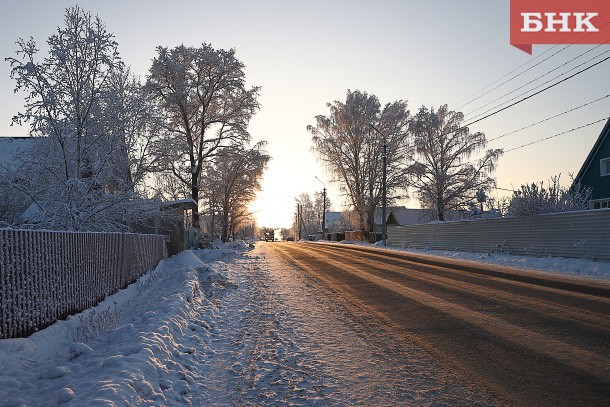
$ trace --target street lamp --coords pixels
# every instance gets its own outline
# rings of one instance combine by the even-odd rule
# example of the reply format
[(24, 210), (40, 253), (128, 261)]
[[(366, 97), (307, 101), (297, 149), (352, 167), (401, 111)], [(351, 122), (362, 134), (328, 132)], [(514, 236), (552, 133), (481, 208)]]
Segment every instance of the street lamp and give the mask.
[(325, 230), (325, 219), (326, 199), (326, 188), (324, 183), (316, 176), (315, 177), (323, 186), (323, 202), (322, 221), (322, 240), (326, 240), (325, 237), (326, 237)]
[(382, 238), (384, 246), (386, 245), (387, 235), (386, 213), (387, 205), (387, 185), (386, 181), (387, 163), (387, 149), (386, 136), (378, 129), (371, 123), (368, 124), (372, 128), (383, 137), (383, 147), (382, 156), (383, 160), (382, 181)]

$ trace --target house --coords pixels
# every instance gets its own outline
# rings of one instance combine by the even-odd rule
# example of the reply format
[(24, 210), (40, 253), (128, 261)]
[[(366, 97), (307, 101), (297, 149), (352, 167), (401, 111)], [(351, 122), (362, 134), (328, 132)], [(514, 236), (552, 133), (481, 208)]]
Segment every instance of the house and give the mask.
[(16, 171), (23, 163), (23, 158), (21, 155), (31, 148), (34, 139), (29, 137), (0, 137), (0, 227), (11, 225), (20, 220), (20, 215), (27, 209), (31, 202), (30, 198), (23, 193), (16, 190), (13, 185)]
[(32, 145), (34, 139), (30, 137), (0, 137), (0, 173), (12, 168), (14, 169), (20, 163), (18, 158), (20, 154), (26, 152)]
[[(386, 221), (390, 218), (390, 214), (392, 214), (398, 225), (404, 226), (428, 223), (437, 219), (434, 211), (428, 209), (408, 208), (404, 206), (395, 206), (393, 207), (388, 207), (386, 211)], [(465, 218), (465, 211), (461, 210), (445, 210), (446, 221), (460, 220)], [(382, 227), (382, 209), (378, 208), (375, 212), (375, 228), (376, 232), (381, 233)]]
[(199, 235), (199, 230), (193, 227), (190, 222), (192, 218), (192, 212), (197, 210), (197, 203), (192, 198), (163, 202), (161, 204), (162, 211), (175, 214), (164, 220), (155, 230), (155, 234), (165, 234), (169, 239), (167, 243), (169, 255), (173, 255), (198, 245)]
[(610, 208), (610, 118), (606, 123), (598, 138), (574, 180), (574, 185), (579, 185), (591, 188), (592, 192), (590, 203), (591, 209)]

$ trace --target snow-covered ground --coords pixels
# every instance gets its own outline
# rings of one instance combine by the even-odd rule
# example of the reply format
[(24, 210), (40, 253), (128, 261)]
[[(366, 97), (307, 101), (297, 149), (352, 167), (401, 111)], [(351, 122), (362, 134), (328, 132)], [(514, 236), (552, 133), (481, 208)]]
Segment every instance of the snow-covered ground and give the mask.
[(426, 353), (409, 343), (387, 334), (370, 319), (356, 313), (334, 293), (309, 276), (293, 268), (261, 246), (251, 250), (240, 242), (219, 249), (188, 251), (161, 262), (156, 269), (95, 307), (23, 339), (0, 340), (0, 406), (49, 406), (200, 405), (490, 405), (501, 403), (490, 395), (483, 394), (446, 370)]
[[(516, 255), (501, 253), (481, 253), (441, 250), (422, 249), (391, 247), (387, 247), (386, 250), (395, 250), (431, 256), (501, 265), (520, 268), (529, 270), (533, 272), (541, 272), (566, 275), (567, 276), (578, 276), (597, 279), (610, 280), (610, 262), (596, 261), (588, 259), (575, 259), (549, 256), (543, 257), (535, 257)], [(370, 244), (357, 242), (340, 242), (344, 244), (356, 244), (360, 245), (371, 246)]]

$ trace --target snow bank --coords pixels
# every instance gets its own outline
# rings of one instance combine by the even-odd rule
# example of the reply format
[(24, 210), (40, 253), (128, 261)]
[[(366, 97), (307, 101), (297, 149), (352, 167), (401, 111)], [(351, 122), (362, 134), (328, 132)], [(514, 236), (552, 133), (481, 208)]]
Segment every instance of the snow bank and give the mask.
[(199, 257), (189, 250), (161, 262), (155, 270), (142, 277), (135, 283), (113, 295), (97, 306), (53, 325), (26, 338), (0, 340), (0, 401), (1, 406), (42, 405), (69, 403), (76, 405), (163, 405), (181, 403), (189, 404), (190, 388), (193, 376), (189, 370), (189, 358), (195, 351), (195, 347), (189, 345), (190, 316), (200, 304), (202, 295), (197, 274), (208, 267), (204, 262), (208, 259), (219, 258), (236, 251), (229, 249), (203, 251)]
[[(533, 272), (539, 271), (550, 273), (610, 280), (610, 263), (601, 261), (596, 261), (585, 259), (575, 259), (559, 257), (534, 257), (496, 253), (482, 253), (455, 251), (423, 249), (390, 247), (384, 247), (383, 243), (377, 242), (375, 246), (386, 250), (390, 250), (415, 253), (423, 255), (493, 264), (515, 267), (530, 270)], [(362, 242), (339, 242), (341, 243), (362, 245), (365, 246), (372, 246), (371, 244)]]

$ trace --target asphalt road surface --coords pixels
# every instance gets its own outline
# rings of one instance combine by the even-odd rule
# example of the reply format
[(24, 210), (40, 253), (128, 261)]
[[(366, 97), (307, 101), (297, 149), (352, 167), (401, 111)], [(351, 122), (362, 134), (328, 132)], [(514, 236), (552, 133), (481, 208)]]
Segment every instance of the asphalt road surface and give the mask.
[(610, 283), (538, 273), (529, 273), (512, 268), (428, 257), (415, 254), (356, 246), (329, 244), (278, 242), (265, 245), (301, 270), (317, 278), (348, 301), (355, 310), (383, 323), (391, 333), (405, 342), (422, 347), (455, 373), (466, 378), (484, 391), (490, 391), (511, 405), (610, 405)]

